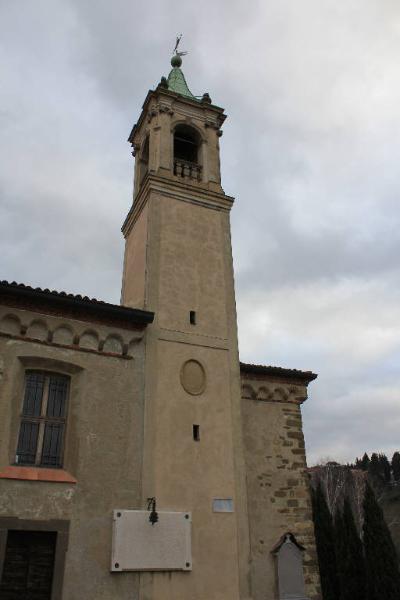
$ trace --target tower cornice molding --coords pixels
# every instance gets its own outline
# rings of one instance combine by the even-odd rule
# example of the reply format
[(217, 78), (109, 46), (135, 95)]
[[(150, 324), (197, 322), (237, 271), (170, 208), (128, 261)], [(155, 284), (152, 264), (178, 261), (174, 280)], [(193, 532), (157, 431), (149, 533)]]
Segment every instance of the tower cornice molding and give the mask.
[[(182, 96), (165, 88), (158, 86), (155, 91), (150, 89), (142, 106), (142, 112), (137, 122), (133, 127), (128, 139), (131, 144), (134, 144), (136, 132), (140, 129), (143, 122), (147, 118), (153, 118), (159, 112), (168, 112), (173, 115), (174, 107), (178, 104), (182, 107), (186, 105), (188, 110), (183, 111), (187, 116), (202, 115), (207, 124), (206, 126), (212, 126), (219, 130), (226, 118), (223, 108), (191, 98)], [(157, 105), (150, 110), (152, 100), (156, 101)]]
[(214, 210), (226, 212), (230, 212), (234, 201), (233, 197), (229, 196), (224, 193), (220, 193), (192, 185), (185, 180), (181, 181), (158, 175), (147, 174), (139, 192), (122, 226), (121, 230), (125, 238), (126, 238), (147, 202), (152, 192), (182, 201)]

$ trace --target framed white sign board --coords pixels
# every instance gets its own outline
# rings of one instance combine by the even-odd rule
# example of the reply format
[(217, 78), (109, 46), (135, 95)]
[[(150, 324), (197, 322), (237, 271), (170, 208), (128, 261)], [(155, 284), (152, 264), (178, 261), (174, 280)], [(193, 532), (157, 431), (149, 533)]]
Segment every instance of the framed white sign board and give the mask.
[(191, 543), (191, 512), (166, 512), (158, 511), (158, 522), (153, 525), (149, 522), (149, 511), (135, 510), (113, 510), (113, 519), (111, 571), (115, 572), (128, 571), (168, 571), (177, 570), (188, 571), (192, 570)]

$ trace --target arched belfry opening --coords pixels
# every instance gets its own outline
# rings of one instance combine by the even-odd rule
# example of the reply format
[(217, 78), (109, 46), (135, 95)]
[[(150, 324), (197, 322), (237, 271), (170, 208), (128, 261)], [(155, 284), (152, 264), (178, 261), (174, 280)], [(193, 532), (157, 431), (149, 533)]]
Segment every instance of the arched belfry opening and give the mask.
[(200, 150), (201, 142), (201, 138), (198, 132), (193, 128), (185, 124), (181, 124), (176, 126), (173, 133), (173, 146), (174, 168), (174, 173), (176, 176), (200, 181), (202, 168)]
[(199, 136), (196, 130), (186, 125), (179, 125), (175, 128), (174, 135), (174, 158), (185, 161), (197, 164), (198, 162), (199, 140)]

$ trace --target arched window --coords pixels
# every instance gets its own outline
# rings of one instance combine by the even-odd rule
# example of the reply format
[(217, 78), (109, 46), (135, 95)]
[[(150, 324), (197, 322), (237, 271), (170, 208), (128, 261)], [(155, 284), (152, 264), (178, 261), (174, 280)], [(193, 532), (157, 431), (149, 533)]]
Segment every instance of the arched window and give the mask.
[(175, 130), (174, 135), (174, 158), (197, 164), (198, 162), (198, 149), (199, 143), (197, 131), (185, 125), (178, 125)]
[(175, 127), (173, 140), (174, 152), (174, 174), (182, 177), (196, 180), (200, 180), (201, 171), (200, 158), (200, 137), (196, 130), (189, 126), (182, 124)]
[(299, 544), (292, 533), (287, 532), (280, 540), (273, 550), (273, 554), (275, 554), (277, 561), (278, 584), (279, 590), (279, 600), (306, 600), (305, 589), (305, 584), (303, 570), (303, 559), (304, 547)]

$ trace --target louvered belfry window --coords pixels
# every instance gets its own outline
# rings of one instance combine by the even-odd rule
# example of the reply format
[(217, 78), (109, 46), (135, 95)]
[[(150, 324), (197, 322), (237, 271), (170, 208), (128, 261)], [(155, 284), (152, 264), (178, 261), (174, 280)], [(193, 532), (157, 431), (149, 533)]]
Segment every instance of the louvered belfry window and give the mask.
[(69, 378), (63, 375), (29, 370), (26, 374), (24, 400), (22, 409), (21, 420), (16, 458), (16, 464), (33, 465), (52, 468), (60, 468), (62, 463), (69, 383)]

